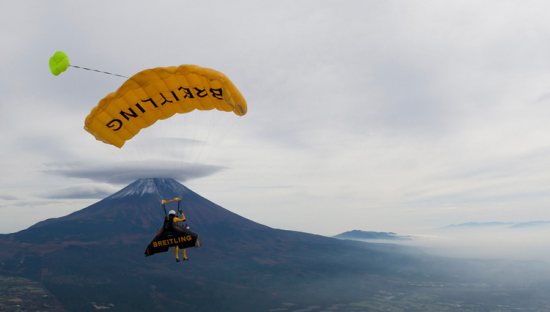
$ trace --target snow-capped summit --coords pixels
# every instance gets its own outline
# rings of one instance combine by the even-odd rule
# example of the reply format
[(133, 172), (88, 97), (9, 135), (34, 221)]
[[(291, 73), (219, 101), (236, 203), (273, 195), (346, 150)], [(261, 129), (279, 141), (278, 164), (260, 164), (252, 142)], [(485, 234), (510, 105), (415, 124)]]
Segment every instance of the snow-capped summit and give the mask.
[(156, 196), (160, 199), (172, 199), (168, 197), (180, 197), (184, 194), (188, 193), (189, 191), (186, 187), (179, 183), (175, 180), (170, 178), (142, 178), (144, 179), (139, 179), (130, 184), (118, 192), (108, 197), (107, 199), (115, 199), (130, 196), (143, 196), (146, 194), (151, 194)]

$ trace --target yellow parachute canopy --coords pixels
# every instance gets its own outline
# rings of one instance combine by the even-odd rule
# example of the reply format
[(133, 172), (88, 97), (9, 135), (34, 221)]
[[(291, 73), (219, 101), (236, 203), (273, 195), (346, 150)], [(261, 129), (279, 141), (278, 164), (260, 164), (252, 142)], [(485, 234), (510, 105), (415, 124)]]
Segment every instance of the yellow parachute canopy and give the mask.
[(142, 129), (150, 126), (160, 119), (166, 119), (177, 113), (183, 114), (196, 110), (209, 110), (216, 109), (221, 111), (232, 112), (239, 116), (245, 115), (247, 111), (247, 105), (245, 99), (229, 78), (222, 73), (214, 70), (193, 65), (183, 65), (176, 67), (147, 69), (136, 74), (129, 79), (115, 92), (108, 95), (96, 105), (86, 119), (84, 129), (96, 137), (96, 139), (121, 148), (127, 140), (131, 139)]

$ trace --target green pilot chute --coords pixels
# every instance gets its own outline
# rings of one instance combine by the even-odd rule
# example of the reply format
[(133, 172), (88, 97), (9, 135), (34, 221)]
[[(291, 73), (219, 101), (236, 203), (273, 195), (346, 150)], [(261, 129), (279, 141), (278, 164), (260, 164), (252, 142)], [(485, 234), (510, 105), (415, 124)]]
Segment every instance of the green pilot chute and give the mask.
[(67, 55), (62, 51), (58, 51), (50, 58), (49, 62), (49, 66), (51, 71), (53, 75), (57, 76), (63, 72), (66, 71), (69, 66), (69, 59)]

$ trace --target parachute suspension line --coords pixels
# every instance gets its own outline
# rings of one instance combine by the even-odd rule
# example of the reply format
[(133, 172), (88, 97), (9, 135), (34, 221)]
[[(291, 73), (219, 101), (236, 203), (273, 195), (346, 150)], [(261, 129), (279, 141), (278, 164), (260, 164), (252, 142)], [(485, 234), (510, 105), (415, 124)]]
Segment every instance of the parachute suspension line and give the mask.
[(184, 177), (183, 174), (183, 170), (184, 166), (183, 161), (184, 161), (185, 143), (185, 128), (187, 121), (187, 115), (189, 114), (183, 114), (182, 118), (184, 122), (179, 122), (179, 135), (178, 137), (180, 142), (179, 142), (178, 146), (180, 149), (179, 154), (180, 152), (179, 171), (179, 172), (182, 177), (182, 182)]
[(192, 124), (190, 128), (189, 126), (192, 122), (193, 115), (191, 111), (184, 115), (184, 120), (182, 140), (182, 153), (181, 162), (182, 170), (181, 168), (182, 176), (182, 180), (186, 180), (185, 170), (187, 169), (187, 164), (188, 158), (191, 152), (191, 147), (193, 143), (190, 140), (189, 134), (192, 128)]
[[(128, 157), (124, 157), (124, 154), (121, 158), (120, 152), (121, 149), (116, 148), (116, 147), (105, 144), (100, 144), (112, 154), (119, 166), (123, 166), (124, 167), (127, 162)], [(116, 149), (116, 151), (113, 151), (113, 149)]]
[(143, 145), (143, 140), (135, 140), (137, 144), (136, 149), (137, 153), (140, 157), (142, 162), (144, 162), (146, 158), (145, 155), (145, 148)]
[(111, 147), (105, 144), (100, 144), (102, 145), (106, 148), (105, 149), (109, 151), (117, 160), (118, 161), (120, 162), (121, 160), (119, 156), (114, 153), (111, 149)]
[[(126, 142), (126, 144), (123, 148), (119, 148), (117, 152), (123, 155), (123, 158), (127, 164), (127, 166), (140, 166), (139, 164), (144, 162), (147, 158), (146, 147), (145, 148), (147, 142), (144, 136), (131, 141)], [(140, 165), (144, 168), (149, 168), (149, 166)], [(151, 176), (143, 176), (143, 178), (153, 177)]]
[[(127, 143), (132, 144), (132, 147), (135, 148), (135, 152), (131, 154), (135, 157), (137, 157), (139, 161), (143, 163), (143, 168), (147, 170), (147, 178), (153, 178), (160, 177), (160, 174), (158, 166), (155, 166), (156, 162), (151, 162), (154, 157), (154, 146), (151, 146), (151, 142), (155, 142), (151, 137), (151, 128), (149, 128), (140, 130), (141, 136)], [(149, 161), (149, 163), (146, 162)]]
[(184, 172), (186, 165), (185, 166), (187, 147), (189, 145), (187, 140), (185, 136), (186, 136), (188, 131), (188, 127), (190, 116), (189, 114), (184, 114), (184, 121), (182, 127), (182, 132), (181, 136), (182, 140), (181, 143), (182, 147), (181, 158), (181, 167), (182, 181), (186, 180)]
[(201, 155), (204, 148), (207, 143), (210, 136), (215, 123), (214, 122), (215, 119), (217, 115), (221, 115), (216, 113), (218, 113), (219, 112), (210, 111), (210, 112), (212, 115), (212, 117), (209, 124), (207, 134), (205, 139), (204, 140), (198, 155), (195, 160), (194, 165), (193, 163), (192, 169), (194, 169)]
[[(151, 145), (151, 142), (156, 142), (152, 139), (151, 132), (151, 128), (141, 130), (143, 131), (142, 137), (137, 139), (136, 142), (139, 146), (140, 150), (141, 159), (144, 163), (148, 160), (154, 159), (154, 146)], [(151, 172), (147, 174), (152, 175), (149, 177), (154, 177), (153, 174), (159, 176), (160, 176), (159, 172), (159, 168), (155, 166), (151, 166), (144, 164), (147, 168), (152, 168)]]
[(195, 114), (193, 115), (197, 116), (194, 119), (192, 127), (193, 131), (192, 137), (190, 143), (188, 158), (188, 164), (185, 165), (187, 170), (188, 169), (192, 169), (192, 167), (191, 163), (193, 159), (193, 151), (196, 149), (192, 146), (194, 146), (196, 141), (198, 129), (201, 122), (204, 111), (200, 110), (197, 109)]
[(163, 137), (165, 141), (163, 144), (167, 145), (166, 154), (167, 152), (169, 156), (166, 160), (163, 156), (163, 162), (168, 161), (167, 165), (169, 166), (171, 172), (177, 168), (171, 168), (174, 165), (173, 162), (174, 140), (174, 133), (175, 123), (175, 119), (171, 118), (169, 118), (167, 128), (165, 128), (165, 133)]
[[(178, 176), (182, 173), (183, 169), (182, 158), (183, 150), (184, 149), (180, 146), (184, 144), (178, 140), (177, 142), (178, 150), (178, 154), (175, 155), (178, 155), (179, 153), (178, 170)], [(178, 139), (183, 139), (183, 131), (182, 129), (183, 125), (182, 121), (178, 122)], [(181, 115), (181, 118), (182, 120), (185, 115), (185, 113), (182, 117)]]
[[(164, 160), (161, 153), (165, 153), (166, 149), (165, 148), (166, 123), (169, 121), (163, 119), (158, 121), (159, 124), (160, 138), (159, 137), (160, 143), (160, 147), (161, 155), (157, 155), (160, 168), (159, 169), (161, 173), (164, 168)], [(157, 175), (161, 175), (158, 172)]]
[[(167, 134), (171, 133), (169, 131), (172, 127), (172, 118), (168, 118), (167, 120), (163, 121), (162, 136), (161, 141), (162, 139), (162, 152), (165, 153), (167, 152), (166, 141), (172, 139), (172, 137), (167, 138)], [(160, 156), (162, 160), (162, 164), (161, 171), (162, 169), (164, 173), (167, 168), (166, 169), (166, 161), (164, 155), (160, 155)], [(168, 145), (171, 146), (170, 141), (168, 141)]]
[[(152, 160), (156, 158), (156, 156), (155, 152), (158, 152), (157, 143), (157, 139), (154, 135), (154, 128), (146, 128), (148, 129), (143, 129), (145, 135), (142, 140), (142, 147), (144, 144), (144, 152), (146, 153), (145, 158), (149, 160)], [(160, 176), (160, 172), (158, 166), (152, 166), (154, 173), (158, 176)], [(156, 124), (158, 126), (159, 126), (157, 122)]]
[(145, 131), (146, 137), (143, 138), (143, 143), (144, 141), (145, 148), (144, 148), (147, 153), (147, 157), (146, 158), (150, 160), (154, 160), (155, 164), (152, 164), (152, 167), (154, 172), (150, 174), (156, 174), (154, 175), (160, 176), (160, 169), (157, 164), (158, 162), (156, 161), (157, 155), (159, 149), (157, 145), (158, 143), (158, 139), (154, 134), (154, 128), (149, 128), (147, 129), (143, 129), (147, 131)]
[(222, 128), (224, 128), (221, 135), (210, 151), (205, 157), (203, 163), (197, 168), (197, 172), (198, 171), (203, 168), (206, 163), (207, 160), (218, 145), (227, 135), (231, 130), (238, 120), (238, 118), (234, 118), (233, 117), (234, 121), (228, 125), (230, 126), (228, 128), (227, 125)]
[(67, 65), (70, 67), (86, 70), (93, 71), (95, 72), (107, 74), (120, 77), (129, 79), (130, 77), (125, 76), (112, 73), (101, 71), (94, 69), (87, 68), (73, 65)]

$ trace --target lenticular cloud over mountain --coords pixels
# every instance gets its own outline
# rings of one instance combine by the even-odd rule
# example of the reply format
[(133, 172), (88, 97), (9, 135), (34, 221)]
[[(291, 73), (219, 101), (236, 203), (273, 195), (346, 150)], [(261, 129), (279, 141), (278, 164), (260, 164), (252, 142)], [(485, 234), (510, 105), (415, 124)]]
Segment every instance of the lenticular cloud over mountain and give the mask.
[(46, 173), (71, 178), (77, 178), (88, 179), (96, 182), (118, 184), (127, 184), (139, 179), (148, 177), (169, 178), (184, 182), (187, 181), (212, 175), (228, 168), (220, 166), (200, 164), (189, 164), (176, 161), (170, 161), (147, 160), (143, 161), (138, 161), (118, 162), (102, 164), (67, 163), (50, 165), (43, 171)]

